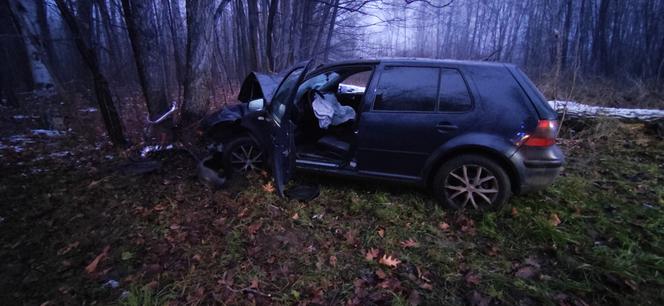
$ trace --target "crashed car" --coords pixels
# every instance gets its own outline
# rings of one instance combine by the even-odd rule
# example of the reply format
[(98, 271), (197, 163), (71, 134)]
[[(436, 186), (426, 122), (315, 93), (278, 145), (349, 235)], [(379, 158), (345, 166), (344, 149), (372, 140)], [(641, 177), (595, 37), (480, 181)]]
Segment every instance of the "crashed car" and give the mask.
[(281, 77), (251, 73), (243, 84), (239, 97), (240, 104), (225, 108), (206, 118), (201, 126), (213, 152), (211, 159), (219, 161), (227, 176), (263, 168), (270, 169), (280, 196), (295, 169), (309, 172), (411, 183), (430, 188), (438, 201), (451, 209), (495, 210), (504, 205), (512, 194), (520, 194), (543, 188), (551, 184), (562, 169), (564, 158), (555, 141), (558, 127), (557, 115), (536, 87), (520, 69), (511, 64), (464, 61), (416, 59), (379, 59), (339, 62), (322, 65), (311, 71), (311, 63), (297, 65)]

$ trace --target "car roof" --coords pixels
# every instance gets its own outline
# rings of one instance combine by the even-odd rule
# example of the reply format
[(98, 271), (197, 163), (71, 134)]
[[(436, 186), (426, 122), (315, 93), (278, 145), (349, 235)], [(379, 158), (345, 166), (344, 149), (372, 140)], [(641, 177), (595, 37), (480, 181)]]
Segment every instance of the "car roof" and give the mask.
[(399, 65), (418, 64), (445, 65), (462, 66), (485, 67), (491, 67), (498, 68), (496, 67), (516, 66), (512, 64), (499, 62), (479, 61), (464, 60), (442, 59), (418, 58), (387, 57), (383, 58), (359, 59), (330, 62), (324, 64), (315, 70), (338, 66), (353, 65), (372, 65), (381, 63)]

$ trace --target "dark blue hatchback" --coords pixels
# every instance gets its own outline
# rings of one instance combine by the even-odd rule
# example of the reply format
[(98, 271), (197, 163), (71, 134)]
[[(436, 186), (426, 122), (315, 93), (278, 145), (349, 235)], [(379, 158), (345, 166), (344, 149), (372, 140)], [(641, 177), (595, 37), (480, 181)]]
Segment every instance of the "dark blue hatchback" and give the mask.
[(505, 204), (511, 195), (539, 189), (551, 184), (562, 168), (564, 156), (554, 142), (558, 127), (557, 116), (539, 91), (522, 71), (510, 64), (444, 60), (412, 59), (379, 59), (341, 62), (320, 66), (311, 72), (310, 63), (297, 66), (280, 78), (266, 77), (256, 74), (247, 78), (240, 94), (243, 104), (221, 110), (204, 120), (203, 129), (214, 145), (210, 146), (223, 165), (226, 173), (243, 172), (270, 166), (280, 195), (294, 169), (338, 175), (415, 183), (430, 188), (441, 203), (453, 209), (496, 209)]

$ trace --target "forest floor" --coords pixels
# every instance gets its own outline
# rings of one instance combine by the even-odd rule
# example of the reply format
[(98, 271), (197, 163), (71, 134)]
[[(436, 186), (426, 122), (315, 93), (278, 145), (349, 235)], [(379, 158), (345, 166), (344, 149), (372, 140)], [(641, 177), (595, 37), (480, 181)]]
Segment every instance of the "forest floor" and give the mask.
[[(265, 173), (236, 181), (224, 190), (211, 191), (195, 179), (195, 162), (185, 154), (169, 153), (161, 157), (164, 166), (160, 171), (139, 176), (126, 174), (123, 153), (75, 129), (62, 135), (48, 135), (30, 130), (36, 119), (17, 117), (10, 110), (2, 109), (0, 147), (0, 305), (60, 305), (123, 304), (127, 305), (200, 304), (304, 304), (405, 305), (409, 304), (492, 305), (664, 305), (664, 141), (651, 134), (643, 125), (601, 120), (564, 129), (560, 143), (569, 160), (561, 177), (547, 190), (511, 199), (509, 209), (484, 215), (455, 214), (439, 208), (426, 191), (401, 186), (306, 176), (298, 177), (298, 181), (321, 184), (321, 196), (307, 203), (277, 198)], [(22, 151), (11, 145), (20, 144)]]

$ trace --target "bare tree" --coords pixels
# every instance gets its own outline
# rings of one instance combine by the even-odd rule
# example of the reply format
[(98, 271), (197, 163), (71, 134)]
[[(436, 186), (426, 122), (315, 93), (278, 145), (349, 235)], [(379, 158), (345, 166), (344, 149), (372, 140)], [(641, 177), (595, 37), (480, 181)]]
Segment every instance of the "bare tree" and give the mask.
[(94, 87), (98, 104), (109, 136), (114, 145), (125, 145), (126, 143), (120, 118), (112, 99), (112, 95), (106, 78), (102, 72), (95, 50), (91, 48), (80, 28), (77, 20), (64, 0), (55, 0), (62, 17), (70, 29), (73, 38), (80, 53), (92, 75)]
[(187, 62), (184, 89), (184, 102), (183, 119), (186, 121), (192, 121), (203, 116), (208, 110), (210, 92), (211, 88), (210, 83), (213, 35), (215, 11), (219, 5), (225, 5), (229, 0), (186, 0), (187, 18)]
[(157, 38), (159, 34), (151, 21), (154, 17), (152, 6), (149, 2), (132, 0), (122, 0), (122, 5), (134, 56), (136, 60), (136, 65), (138, 72), (139, 80), (151, 120), (155, 120), (169, 109), (168, 94), (166, 86), (167, 81), (163, 73), (165, 69), (161, 60), (161, 55), (162, 50)]

